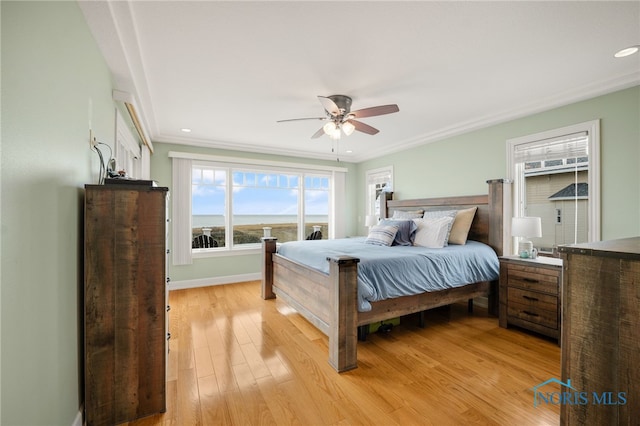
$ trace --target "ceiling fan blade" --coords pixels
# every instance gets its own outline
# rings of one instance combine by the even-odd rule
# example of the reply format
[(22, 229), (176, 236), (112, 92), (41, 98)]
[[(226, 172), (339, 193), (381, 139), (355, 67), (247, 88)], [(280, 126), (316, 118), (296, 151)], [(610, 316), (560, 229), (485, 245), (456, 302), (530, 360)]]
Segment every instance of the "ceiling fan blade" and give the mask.
[(287, 119), (281, 120), (275, 121), (279, 123), (282, 122), (296, 121), (307, 120), (324, 120), (328, 117), (310, 117), (306, 118), (301, 118)]
[(324, 135), (325, 133), (323, 127), (321, 127), (318, 131), (313, 134), (311, 138), (314, 139), (318, 138)]
[(400, 108), (395, 104), (391, 104), (389, 105), (385, 105), (373, 107), (353, 111), (349, 114), (356, 118), (361, 118), (375, 116), (383, 115), (398, 112)]
[(375, 135), (379, 132), (379, 130), (373, 127), (359, 121), (353, 120), (349, 120), (347, 121), (351, 123), (355, 126), (355, 130), (371, 135)]
[(331, 99), (327, 97), (319, 96), (318, 97), (318, 98), (322, 105), (324, 109), (328, 112), (333, 116), (339, 115), (340, 111), (340, 110), (336, 103)]

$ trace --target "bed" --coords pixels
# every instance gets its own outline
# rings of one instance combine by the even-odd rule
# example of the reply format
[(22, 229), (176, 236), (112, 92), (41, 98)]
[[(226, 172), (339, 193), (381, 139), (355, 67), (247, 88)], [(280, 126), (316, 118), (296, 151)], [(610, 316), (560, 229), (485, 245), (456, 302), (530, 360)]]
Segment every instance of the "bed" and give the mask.
[[(483, 296), (488, 297), (489, 313), (497, 314), (497, 283), (493, 281), (470, 282), (464, 285), (406, 296), (394, 297), (370, 302), (370, 307), (363, 309), (358, 299), (358, 256), (337, 253), (326, 257), (327, 267), (319, 268), (290, 259), (277, 252), (276, 240), (272, 238), (263, 238), (262, 291), (263, 299), (280, 298), (327, 335), (329, 342), (329, 362), (336, 371), (343, 372), (357, 367), (358, 327), (393, 318)], [(489, 245), (499, 257), (507, 251), (509, 245), (503, 230), (504, 220), (510, 218), (510, 183), (500, 179), (488, 181), (488, 194), (482, 195), (403, 200), (388, 200), (382, 197), (381, 210), (382, 217), (392, 217), (395, 211), (408, 211), (419, 209), (427, 211), (444, 210), (455, 210), (477, 207), (467, 239)]]

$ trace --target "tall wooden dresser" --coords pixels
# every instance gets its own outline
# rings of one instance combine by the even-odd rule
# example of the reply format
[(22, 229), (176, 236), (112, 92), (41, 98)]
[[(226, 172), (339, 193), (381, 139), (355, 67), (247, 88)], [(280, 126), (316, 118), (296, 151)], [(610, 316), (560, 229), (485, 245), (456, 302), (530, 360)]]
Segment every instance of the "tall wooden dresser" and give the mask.
[(129, 421), (166, 410), (167, 303), (166, 264), (167, 188), (127, 184), (112, 185), (86, 185), (85, 190), (84, 309), (84, 398), (86, 425), (112, 425)]
[(638, 424), (640, 412), (640, 237), (559, 247), (565, 270), (563, 276), (562, 373), (562, 382), (571, 384), (572, 389), (563, 390), (583, 393), (578, 403), (561, 405), (561, 425), (627, 425)]

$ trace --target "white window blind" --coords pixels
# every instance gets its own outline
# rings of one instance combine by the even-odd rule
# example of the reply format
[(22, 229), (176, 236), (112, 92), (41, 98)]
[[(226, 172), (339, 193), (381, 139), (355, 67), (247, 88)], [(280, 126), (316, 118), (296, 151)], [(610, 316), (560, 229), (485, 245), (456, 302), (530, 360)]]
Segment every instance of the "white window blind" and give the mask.
[(589, 140), (587, 132), (576, 133), (529, 143), (518, 144), (514, 148), (514, 159), (515, 163), (520, 163), (538, 161), (556, 160), (568, 158), (575, 158), (588, 156), (588, 146)]

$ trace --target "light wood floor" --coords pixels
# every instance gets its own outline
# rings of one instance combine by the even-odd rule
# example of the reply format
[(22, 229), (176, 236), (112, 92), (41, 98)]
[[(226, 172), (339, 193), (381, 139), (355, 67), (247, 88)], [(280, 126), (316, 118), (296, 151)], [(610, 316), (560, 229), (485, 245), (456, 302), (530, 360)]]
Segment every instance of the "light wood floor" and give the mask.
[(549, 405), (534, 407), (532, 387), (552, 377), (560, 378), (560, 349), (554, 342), (516, 329), (500, 329), (496, 319), (477, 307), (473, 314), (467, 313), (465, 304), (429, 311), (425, 329), (418, 328), (415, 316), (406, 318), (388, 334), (371, 334), (367, 341), (358, 343), (358, 368), (342, 374), (336, 373), (327, 362), (327, 337), (279, 300), (262, 301), (258, 282), (170, 291), (170, 326), (171, 338), (168, 374), (167, 413), (135, 421), (128, 425), (253, 425), (270, 424), (331, 425), (335, 424), (392, 425), (558, 425), (560, 407)]

